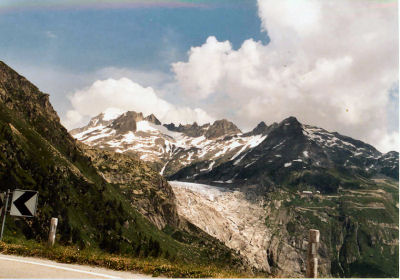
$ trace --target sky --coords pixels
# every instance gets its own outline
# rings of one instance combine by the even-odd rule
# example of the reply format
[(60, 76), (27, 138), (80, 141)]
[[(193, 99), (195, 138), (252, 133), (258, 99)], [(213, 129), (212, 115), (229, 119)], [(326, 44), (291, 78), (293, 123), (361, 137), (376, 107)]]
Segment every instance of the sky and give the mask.
[(37, 85), (39, 89), (50, 94), (50, 99), (65, 126), (70, 129), (86, 124), (90, 118), (106, 110), (134, 110), (149, 114), (153, 113), (164, 123), (204, 123), (223, 118), (231, 120), (244, 131), (250, 130), (263, 120), (268, 124), (279, 122), (289, 116), (295, 116), (303, 123), (319, 126), (331, 131), (335, 131), (372, 144), (381, 151), (399, 150), (398, 73), (398, 1), (350, 0), (222, 0), (218, 1), (138, 0), (36, 0), (3, 0), (0, 4), (0, 59)]

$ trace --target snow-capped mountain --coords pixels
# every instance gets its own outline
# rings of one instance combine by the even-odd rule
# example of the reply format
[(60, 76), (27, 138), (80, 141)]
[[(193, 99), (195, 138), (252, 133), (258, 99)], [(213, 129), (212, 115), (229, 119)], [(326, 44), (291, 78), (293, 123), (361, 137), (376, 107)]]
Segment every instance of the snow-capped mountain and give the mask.
[(87, 126), (69, 131), (75, 138), (91, 146), (123, 153), (132, 153), (137, 155), (143, 160), (155, 163), (161, 174), (171, 175), (183, 168), (197, 162), (204, 162), (201, 172), (210, 171), (219, 164), (228, 160), (239, 159), (242, 153), (257, 146), (266, 138), (266, 125), (264, 130), (258, 129), (257, 133), (250, 133), (244, 134), (232, 123), (226, 120), (218, 120), (213, 123), (200, 126), (195, 123), (190, 125), (181, 125), (177, 127), (173, 124), (163, 124), (153, 115), (144, 117), (142, 113), (129, 111), (122, 114), (103, 113), (91, 119)]
[(200, 126), (196, 123), (189, 125), (162, 124), (154, 115), (145, 116), (141, 113), (130, 111), (124, 113), (106, 112), (92, 118), (87, 126), (70, 131), (75, 138), (91, 146), (123, 153), (130, 153), (138, 155), (142, 160), (154, 163), (156, 168), (164, 175), (176, 180), (199, 181), (218, 183), (242, 183), (248, 180), (258, 180), (259, 176), (271, 178), (275, 181), (284, 180), (287, 174), (311, 169), (316, 170), (331, 170), (335, 169), (359, 172), (364, 175), (381, 173), (394, 178), (398, 178), (398, 152), (392, 152), (383, 154), (370, 145), (335, 132), (330, 132), (318, 127), (302, 124), (295, 117), (290, 117), (279, 123), (275, 123), (269, 126), (262, 122), (251, 132), (243, 133), (233, 123), (226, 120), (218, 120), (211, 124), (205, 124)]
[(329, 132), (321, 128), (301, 124), (295, 117), (290, 117), (277, 124), (271, 125), (261, 143), (251, 149), (244, 150), (235, 158), (230, 159), (219, 165), (214, 167), (212, 171), (202, 172), (201, 168), (205, 163), (197, 162), (181, 170), (171, 177), (175, 180), (194, 180), (203, 182), (248, 184), (250, 182), (260, 182), (260, 178), (267, 178), (271, 183), (281, 183), (288, 180), (288, 175), (292, 176), (293, 183), (297, 184), (301, 182), (323, 188), (330, 189), (330, 183), (338, 187), (339, 183), (329, 181), (334, 179), (332, 172), (356, 173), (366, 176), (381, 174), (398, 179), (398, 152), (391, 152), (383, 154), (370, 145), (335, 132)]

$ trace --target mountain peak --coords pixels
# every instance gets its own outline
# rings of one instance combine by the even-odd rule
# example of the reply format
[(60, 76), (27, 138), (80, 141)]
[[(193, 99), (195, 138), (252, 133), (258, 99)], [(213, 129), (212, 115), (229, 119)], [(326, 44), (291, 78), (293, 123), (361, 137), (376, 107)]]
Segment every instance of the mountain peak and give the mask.
[(251, 131), (255, 134), (263, 134), (266, 130), (268, 127), (264, 121), (262, 121)]
[(289, 117), (283, 120), (280, 124), (287, 125), (301, 125), (301, 124), (297, 119), (296, 117), (292, 116)]
[(152, 123), (157, 125), (161, 125), (161, 122), (156, 118), (154, 114), (152, 114), (148, 116), (144, 119)]
[(114, 120), (112, 124), (112, 128), (116, 130), (117, 132), (122, 134), (126, 133), (130, 131), (136, 131), (137, 127), (136, 122), (144, 120), (143, 114), (142, 113), (138, 113), (134, 111), (127, 111)]
[[(19, 74), (5, 63), (0, 60), (0, 102), (2, 101), (11, 111), (18, 112), (27, 117), (31, 122), (41, 126), (43, 118), (47, 119), (52, 122), (57, 124), (57, 126), (61, 126), (59, 123), (60, 119), (50, 103), (48, 94), (42, 92), (34, 85), (24, 77)], [(46, 131), (50, 129), (49, 127), (43, 126), (43, 130)]]
[(266, 123), (263, 121), (261, 121), (256, 127), (256, 128), (261, 127), (267, 127)]
[(217, 138), (226, 135), (232, 135), (241, 133), (241, 131), (236, 125), (229, 121), (225, 119), (221, 119), (223, 120), (216, 120), (209, 128), (205, 134), (205, 137), (210, 139), (215, 138)]

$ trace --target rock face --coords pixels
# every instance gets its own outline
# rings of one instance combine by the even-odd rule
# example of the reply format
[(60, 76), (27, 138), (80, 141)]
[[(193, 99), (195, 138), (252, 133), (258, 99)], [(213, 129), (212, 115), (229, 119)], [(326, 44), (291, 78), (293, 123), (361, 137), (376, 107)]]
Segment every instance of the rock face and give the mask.
[(168, 182), (149, 166), (135, 157), (87, 147), (83, 147), (85, 154), (89, 156), (98, 171), (109, 183), (119, 185), (122, 192), (130, 202), (132, 207), (136, 209), (159, 229), (164, 229), (167, 225), (178, 228), (182, 225), (176, 209), (176, 199), (171, 187)]
[(214, 122), (208, 129), (205, 134), (205, 137), (209, 139), (214, 139), (223, 136), (233, 135), (237, 134), (241, 134), (240, 128), (239, 130), (236, 125), (231, 122), (230, 122), (225, 119), (222, 120), (219, 120)]
[(214, 139), (222, 136), (226, 136), (238, 134), (242, 134), (240, 130), (236, 125), (229, 121), (225, 119), (221, 120), (217, 120), (211, 125), (207, 123), (201, 126), (199, 126), (196, 122), (192, 124), (175, 126), (173, 123), (164, 125), (168, 130), (182, 133), (187, 136), (192, 137), (197, 137), (204, 136), (208, 139)]
[(278, 125), (275, 123), (270, 126), (268, 126), (262, 121), (251, 131), (244, 134), (245, 135), (261, 135), (259, 134), (266, 135), (270, 131)]
[(174, 123), (168, 124), (164, 124), (164, 125), (168, 130), (182, 133), (187, 136), (192, 137), (199, 137), (204, 135), (207, 131), (210, 126), (210, 124), (205, 124), (201, 126), (199, 126), (196, 122), (192, 124), (183, 125), (179, 125), (177, 128)]
[(161, 125), (161, 122), (156, 118), (154, 114), (152, 114), (148, 116), (144, 119), (147, 121), (156, 125)]
[(115, 120), (112, 125), (113, 129), (114, 129), (119, 133), (126, 133), (130, 131), (136, 131), (137, 127), (137, 123), (138, 121), (142, 121), (144, 118), (142, 114), (140, 112), (139, 114), (135, 112), (126, 112)]

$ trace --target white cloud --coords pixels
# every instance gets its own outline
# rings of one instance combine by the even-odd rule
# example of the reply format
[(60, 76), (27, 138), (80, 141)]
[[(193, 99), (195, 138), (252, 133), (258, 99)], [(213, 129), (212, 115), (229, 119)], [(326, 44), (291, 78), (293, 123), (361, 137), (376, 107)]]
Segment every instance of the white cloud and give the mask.
[(63, 120), (62, 121), (63, 125), (68, 128), (74, 128), (74, 125), (78, 124), (79, 122), (80, 124), (83, 119), (83, 115), (82, 115), (77, 111), (73, 110), (69, 110), (66, 114), (66, 118)]
[(379, 150), (382, 151), (391, 151), (396, 150), (394, 151), (399, 151), (400, 147), (400, 141), (399, 134), (396, 130), (396, 132), (393, 132), (381, 135), (380, 135), (376, 138), (379, 139), (375, 147)]
[(206, 112), (199, 108), (193, 109), (186, 107), (179, 107), (174, 105), (159, 97), (153, 88), (149, 87), (144, 87), (127, 78), (117, 79), (97, 80), (90, 87), (76, 91), (69, 97), (73, 108), (73, 110), (68, 111), (62, 123), (69, 129), (82, 125), (87, 119), (103, 112), (110, 108), (116, 108), (120, 110), (133, 111), (141, 112), (145, 115), (154, 114), (163, 122), (173, 122), (177, 124), (182, 123), (182, 124), (195, 122), (204, 123), (214, 120)]
[(377, 146), (383, 151), (394, 149), (398, 150), (398, 144), (395, 136), (399, 131), (390, 131), (387, 110), (390, 105), (389, 90), (398, 80), (398, 39), (397, 2), (386, 3), (358, 0), (326, 0), (322, 1), (310, 0), (258, 0), (259, 13), (262, 23), (262, 29), (267, 32), (271, 40), (268, 46), (250, 39), (245, 41), (238, 50), (234, 50), (229, 41), (221, 42), (210, 36), (202, 46), (192, 47), (188, 54), (188, 61), (174, 63), (172, 67), (183, 94), (199, 103), (208, 103), (210, 99), (220, 102), (210, 106), (210, 112), (217, 117), (232, 116), (233, 121), (246, 128), (250, 128), (262, 119), (268, 122), (279, 121), (291, 115), (298, 117), (301, 122), (317, 125), (357, 138)]

